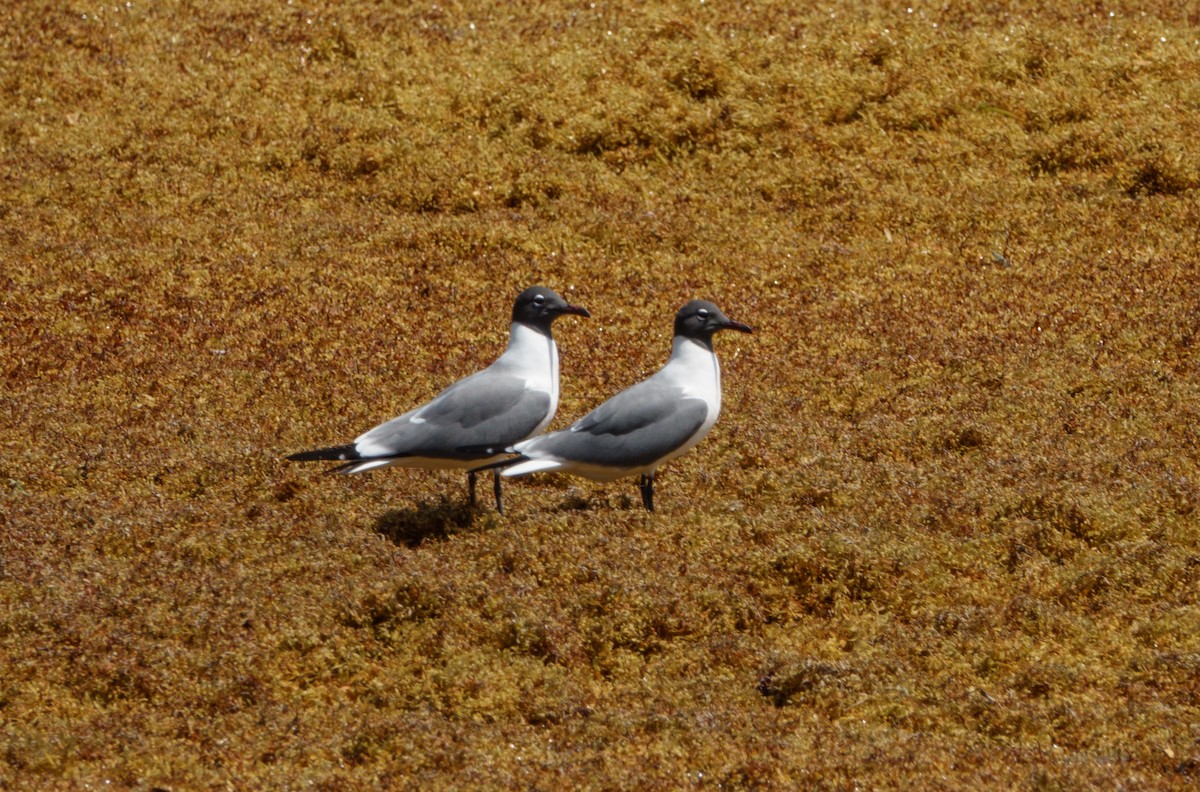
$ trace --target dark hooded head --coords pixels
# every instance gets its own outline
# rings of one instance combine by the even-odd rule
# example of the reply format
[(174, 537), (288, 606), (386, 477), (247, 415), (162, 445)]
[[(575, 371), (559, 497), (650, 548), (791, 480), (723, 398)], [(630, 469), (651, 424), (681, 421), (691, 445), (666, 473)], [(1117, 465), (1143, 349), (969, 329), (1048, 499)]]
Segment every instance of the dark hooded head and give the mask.
[(585, 308), (567, 303), (561, 296), (551, 289), (540, 286), (533, 286), (520, 293), (514, 304), (512, 318), (513, 323), (521, 323), (549, 334), (551, 323), (562, 314), (573, 314), (589, 318), (590, 314)]
[(711, 348), (713, 334), (720, 330), (729, 329), (751, 334), (752, 328), (745, 324), (731, 320), (714, 303), (704, 300), (693, 300), (684, 305), (675, 316), (674, 335), (698, 340)]

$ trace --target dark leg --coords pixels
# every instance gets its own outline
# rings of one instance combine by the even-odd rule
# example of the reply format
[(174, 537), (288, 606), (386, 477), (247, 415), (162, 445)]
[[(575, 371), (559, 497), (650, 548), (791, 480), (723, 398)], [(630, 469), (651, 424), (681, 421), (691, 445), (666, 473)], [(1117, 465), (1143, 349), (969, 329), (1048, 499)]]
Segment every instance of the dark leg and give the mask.
[(654, 512), (653, 497), (653, 486), (654, 478), (653, 474), (642, 474), (639, 485), (643, 504), (648, 511)]
[(494, 492), (496, 503), (497, 512), (503, 515), (502, 498), (501, 477), (501, 473), (498, 469), (493, 471), (494, 485)]
[(476, 504), (476, 472), (468, 472), (469, 498), (469, 503), (473, 508)]

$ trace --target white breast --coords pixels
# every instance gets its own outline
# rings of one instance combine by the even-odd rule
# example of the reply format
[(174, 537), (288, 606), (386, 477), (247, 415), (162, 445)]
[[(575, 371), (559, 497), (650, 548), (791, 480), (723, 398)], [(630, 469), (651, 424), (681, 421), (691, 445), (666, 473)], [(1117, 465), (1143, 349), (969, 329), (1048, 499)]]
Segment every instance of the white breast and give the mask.
[(698, 341), (677, 335), (673, 342), (672, 353), (667, 363), (659, 374), (672, 384), (682, 388), (685, 397), (704, 399), (708, 407), (708, 414), (698, 433), (698, 438), (707, 433), (715, 423), (720, 412), (721, 398), (720, 365), (713, 351)]
[(511, 328), (510, 339), (507, 349), (494, 365), (526, 380), (526, 389), (544, 392), (550, 395), (550, 408), (546, 417), (532, 434), (540, 434), (554, 417), (559, 399), (559, 360), (556, 345), (552, 337), (519, 323), (514, 323)]

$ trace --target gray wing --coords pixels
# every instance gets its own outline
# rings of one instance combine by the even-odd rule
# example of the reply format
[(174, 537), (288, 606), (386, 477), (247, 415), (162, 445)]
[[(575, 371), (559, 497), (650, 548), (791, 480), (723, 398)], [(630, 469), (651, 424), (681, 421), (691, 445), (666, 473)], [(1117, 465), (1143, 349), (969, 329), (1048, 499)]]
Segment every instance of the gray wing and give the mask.
[(566, 430), (539, 438), (530, 449), (582, 463), (614, 467), (638, 467), (650, 464), (684, 445), (704, 423), (709, 408), (702, 399), (684, 397), (682, 389), (652, 380), (642, 382), (616, 395)]
[(385, 456), (416, 456), (465, 459), (486, 457), (485, 447), (506, 447), (529, 437), (546, 418), (551, 406), (550, 395), (543, 391), (527, 391), (523, 379), (486, 370), (452, 384), (424, 406), (374, 428), (356, 439), (355, 446), (364, 457)]

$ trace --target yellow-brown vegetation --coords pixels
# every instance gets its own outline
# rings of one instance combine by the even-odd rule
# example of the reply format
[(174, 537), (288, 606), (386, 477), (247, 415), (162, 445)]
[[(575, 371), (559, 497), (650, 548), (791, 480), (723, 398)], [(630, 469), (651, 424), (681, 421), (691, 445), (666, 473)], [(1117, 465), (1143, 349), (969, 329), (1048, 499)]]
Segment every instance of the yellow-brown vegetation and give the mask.
[[(1197, 335), (1200, 331), (1200, 67), (1195, 3), (919, 4), (363, 2), (59, 3), (19, 0), (0, 12), (0, 788), (386, 788), (1193, 788), (1200, 778), (1200, 566)], [(592, 310), (593, 320), (558, 323), (564, 391), (557, 428), (665, 360), (673, 312), (689, 297), (711, 298), (758, 333), (716, 339), (725, 374), (725, 413), (707, 441), (661, 474), (656, 515), (640, 510), (633, 481), (604, 485), (547, 476), (508, 485), (506, 516), (465, 510), (462, 475), (394, 470), (340, 479), (280, 460), (286, 452), (350, 438), (489, 361), (503, 346), (511, 297), (542, 281)]]

